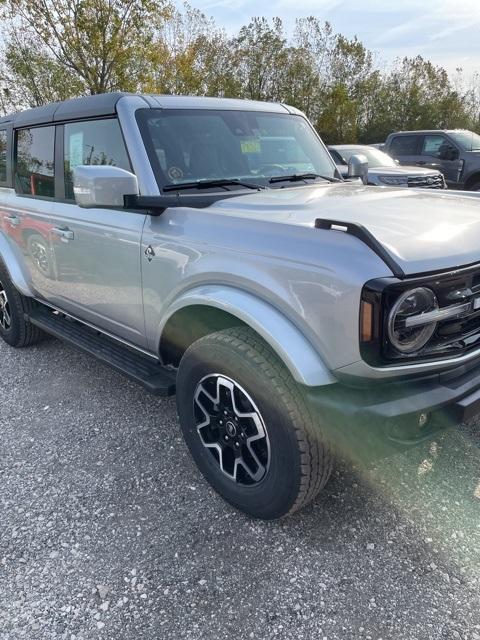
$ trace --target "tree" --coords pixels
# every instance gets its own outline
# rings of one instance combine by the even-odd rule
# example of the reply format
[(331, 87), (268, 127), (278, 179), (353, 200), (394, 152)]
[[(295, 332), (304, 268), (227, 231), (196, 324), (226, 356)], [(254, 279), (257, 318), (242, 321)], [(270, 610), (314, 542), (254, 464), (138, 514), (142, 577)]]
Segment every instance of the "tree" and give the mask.
[(27, 96), (35, 104), (48, 101), (53, 93), (48, 77), (53, 79), (54, 91), (59, 99), (73, 95), (100, 93), (119, 89), (134, 91), (145, 82), (151, 68), (158, 60), (162, 50), (155, 46), (155, 37), (164, 19), (168, 17), (171, 10), (164, 0), (7, 0), (1, 12), (3, 18), (9, 20), (10, 27), (7, 32), (6, 65), (11, 78), (24, 82), (28, 89)]
[(248, 25), (241, 27), (237, 37), (231, 39), (232, 61), (232, 68), (241, 97), (256, 100), (281, 101), (284, 93), (285, 84), (284, 83), (285, 71), (288, 61), (286, 38), (283, 31), (283, 25), (280, 18), (274, 18), (270, 24), (267, 19), (262, 17), (253, 19)]

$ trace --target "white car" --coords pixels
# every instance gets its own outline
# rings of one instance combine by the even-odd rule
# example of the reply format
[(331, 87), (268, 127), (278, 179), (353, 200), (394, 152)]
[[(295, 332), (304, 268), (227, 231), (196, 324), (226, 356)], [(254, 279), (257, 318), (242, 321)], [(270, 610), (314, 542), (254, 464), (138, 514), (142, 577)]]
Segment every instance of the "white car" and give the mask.
[(398, 162), (382, 151), (367, 145), (335, 145), (328, 147), (330, 153), (339, 170), (343, 177), (348, 177), (348, 164), (351, 156), (364, 155), (368, 161), (368, 184), (378, 186), (415, 187), (419, 188), (446, 189), (446, 183), (442, 173), (433, 169), (421, 168), (414, 166), (400, 166)]

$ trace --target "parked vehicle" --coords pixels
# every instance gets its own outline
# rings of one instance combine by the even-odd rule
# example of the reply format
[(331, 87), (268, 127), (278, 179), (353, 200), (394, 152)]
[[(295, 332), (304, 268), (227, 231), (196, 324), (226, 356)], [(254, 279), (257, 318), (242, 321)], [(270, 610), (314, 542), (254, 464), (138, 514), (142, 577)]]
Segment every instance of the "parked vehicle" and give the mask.
[[(0, 335), (9, 346), (22, 347), (35, 343), (45, 331), (99, 358), (157, 395), (176, 395), (181, 428), (194, 460), (211, 485), (230, 503), (255, 517), (270, 519), (287, 515), (311, 501), (328, 481), (334, 454), (350, 458), (379, 456), (414, 445), (477, 413), (480, 408), (480, 219), (477, 199), (443, 192), (414, 192), (404, 189), (381, 190), (342, 180), (327, 150), (303, 114), (285, 105), (209, 98), (107, 94), (49, 105), (0, 119), (0, 139), (6, 150), (0, 169)], [(55, 269), (46, 273), (17, 229), (36, 229), (54, 258)]]
[(328, 149), (339, 170), (343, 177), (348, 177), (348, 164), (352, 155), (364, 155), (368, 161), (368, 184), (379, 186), (391, 186), (442, 189), (447, 188), (442, 172), (411, 166), (402, 167), (386, 153), (367, 145), (331, 145)]
[(403, 165), (415, 165), (429, 168), (440, 171), (444, 174), (448, 187), (463, 190), (480, 191), (480, 135), (467, 130), (426, 130), (424, 131), (414, 131), (396, 132), (389, 135), (386, 141), (384, 151)]

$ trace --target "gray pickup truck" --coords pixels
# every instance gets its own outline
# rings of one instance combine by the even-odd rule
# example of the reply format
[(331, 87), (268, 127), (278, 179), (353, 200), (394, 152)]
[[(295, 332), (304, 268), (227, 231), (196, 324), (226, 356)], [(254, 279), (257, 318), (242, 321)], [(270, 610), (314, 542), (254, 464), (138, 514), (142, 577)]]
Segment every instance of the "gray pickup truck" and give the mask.
[(93, 355), (160, 396), (176, 394), (181, 428), (194, 460), (208, 481), (227, 501), (255, 517), (271, 519), (289, 514), (312, 500), (328, 481), (334, 456), (354, 459), (384, 455), (416, 444), (480, 411), (480, 204), (473, 198), (453, 194), (393, 188), (380, 189), (342, 180), (328, 152), (303, 114), (286, 105), (217, 99), (109, 94), (58, 103), (0, 119), (0, 335), (9, 346), (25, 348), (49, 333)]
[(449, 188), (472, 191), (480, 191), (480, 135), (467, 130), (427, 130), (423, 131), (410, 131), (396, 132), (389, 135), (384, 146), (383, 150), (403, 165), (416, 165), (420, 167), (433, 169), (442, 172)]

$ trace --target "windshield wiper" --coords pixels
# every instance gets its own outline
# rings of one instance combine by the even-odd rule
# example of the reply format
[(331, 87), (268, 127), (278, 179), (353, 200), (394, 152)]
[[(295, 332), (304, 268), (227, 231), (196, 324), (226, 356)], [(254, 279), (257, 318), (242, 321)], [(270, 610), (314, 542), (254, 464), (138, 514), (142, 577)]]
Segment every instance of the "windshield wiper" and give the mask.
[(302, 174), (297, 174), (282, 176), (275, 176), (269, 179), (269, 183), (275, 183), (285, 181), (292, 182), (303, 181), (311, 179), (315, 179), (320, 178), (327, 181), (332, 182), (342, 182), (342, 180), (330, 176), (326, 176), (314, 173), (306, 173)]
[(163, 192), (176, 191), (195, 188), (200, 189), (205, 189), (218, 187), (223, 188), (230, 186), (239, 186), (256, 190), (261, 190), (267, 187), (260, 185), (235, 179), (213, 179), (211, 180), (201, 180), (176, 184), (169, 184), (163, 187)]

